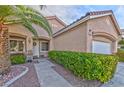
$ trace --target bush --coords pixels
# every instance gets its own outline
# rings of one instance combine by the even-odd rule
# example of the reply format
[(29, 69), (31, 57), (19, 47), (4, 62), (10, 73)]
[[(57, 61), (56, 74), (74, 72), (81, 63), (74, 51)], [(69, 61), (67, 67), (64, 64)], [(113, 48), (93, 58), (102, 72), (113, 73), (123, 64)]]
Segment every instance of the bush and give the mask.
[(119, 47), (122, 49), (124, 49), (124, 46)]
[(11, 55), (10, 58), (12, 64), (21, 64), (25, 63), (26, 59), (25, 55), (23, 54), (13, 54), (15, 55)]
[(120, 49), (118, 49), (118, 51), (116, 55), (119, 57), (119, 61), (122, 62), (124, 62), (124, 50)]
[(118, 44), (123, 45), (124, 45), (124, 40), (123, 39), (119, 41)]
[(106, 55), (91, 53), (82, 53), (78, 52), (62, 51), (50, 51), (48, 54), (49, 58), (58, 63), (62, 65), (66, 68), (72, 71), (76, 76), (84, 78), (90, 80), (100, 80), (102, 82), (106, 82), (111, 79), (115, 71), (116, 65), (118, 61), (118, 57), (117, 57), (113, 55)]

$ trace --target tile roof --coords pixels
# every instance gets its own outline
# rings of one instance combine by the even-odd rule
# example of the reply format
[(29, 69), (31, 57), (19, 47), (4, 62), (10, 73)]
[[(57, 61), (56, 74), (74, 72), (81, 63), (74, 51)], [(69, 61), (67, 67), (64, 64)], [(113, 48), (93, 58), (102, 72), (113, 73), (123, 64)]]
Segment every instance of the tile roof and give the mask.
[(55, 33), (53, 33), (53, 35), (57, 34), (57, 33), (62, 31), (62, 30), (66, 28), (79, 21), (88, 16), (99, 15), (101, 15), (109, 13), (113, 13), (113, 11), (111, 10), (106, 10), (104, 11), (99, 11), (87, 12), (86, 15), (81, 17), (75, 21), (68, 25), (64, 28), (63, 28)]
[(105, 11), (99, 11), (87, 12), (86, 15), (92, 15), (90, 16), (95, 15), (100, 15), (108, 13), (113, 13), (112, 10), (107, 10)]

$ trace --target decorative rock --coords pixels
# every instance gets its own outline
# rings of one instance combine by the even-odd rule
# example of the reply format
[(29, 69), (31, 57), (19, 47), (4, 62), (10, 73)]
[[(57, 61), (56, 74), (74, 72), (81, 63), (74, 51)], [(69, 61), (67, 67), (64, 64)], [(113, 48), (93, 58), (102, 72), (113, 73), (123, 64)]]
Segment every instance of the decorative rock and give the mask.
[(8, 86), (16, 80), (22, 76), (23, 76), (26, 72), (27, 74), (28, 68), (24, 66), (15, 66), (17, 65), (11, 67), (11, 71), (9, 73), (1, 75), (0, 80), (0, 86)]

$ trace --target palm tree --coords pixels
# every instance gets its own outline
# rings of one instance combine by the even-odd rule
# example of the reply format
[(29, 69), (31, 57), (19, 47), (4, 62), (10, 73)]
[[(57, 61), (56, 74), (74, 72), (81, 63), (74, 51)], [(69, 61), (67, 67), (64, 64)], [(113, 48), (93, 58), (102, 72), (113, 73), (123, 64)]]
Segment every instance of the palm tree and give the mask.
[(37, 37), (38, 36), (36, 31), (34, 27), (33, 29), (32, 23), (40, 26), (47, 31), (49, 35), (52, 35), (52, 31), (50, 26), (49, 24), (43, 15), (37, 11), (32, 8), (26, 6), (18, 5), (14, 6), (6, 5), (1, 5), (0, 8), (0, 73), (7, 72), (5, 71), (9, 70), (11, 64), (9, 60), (9, 56), (8, 41), (8, 30), (9, 30), (6, 25), (14, 24), (19, 23), (23, 25), (25, 27)]

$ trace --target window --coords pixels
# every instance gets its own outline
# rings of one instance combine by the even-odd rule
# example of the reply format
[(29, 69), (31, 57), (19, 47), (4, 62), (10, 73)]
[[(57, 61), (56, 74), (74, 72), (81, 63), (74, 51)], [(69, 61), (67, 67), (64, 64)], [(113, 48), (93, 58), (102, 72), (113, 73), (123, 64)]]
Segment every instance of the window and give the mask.
[(17, 51), (17, 41), (15, 40), (10, 40), (10, 51)]
[(41, 51), (48, 51), (49, 49), (49, 47), (48, 42), (41, 42)]
[(24, 49), (24, 44), (23, 43), (25, 42), (21, 41), (18, 41), (18, 51), (23, 51)]
[(13, 52), (23, 52), (24, 50), (24, 40), (10, 40), (10, 51)]

